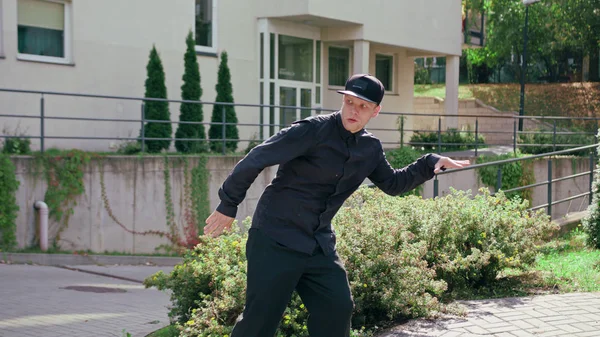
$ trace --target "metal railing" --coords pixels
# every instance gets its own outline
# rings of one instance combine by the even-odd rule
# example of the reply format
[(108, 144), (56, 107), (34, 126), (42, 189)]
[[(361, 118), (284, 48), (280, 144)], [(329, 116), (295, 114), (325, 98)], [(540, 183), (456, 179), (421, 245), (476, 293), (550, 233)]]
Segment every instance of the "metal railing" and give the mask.
[[(226, 106), (230, 106), (256, 109), (258, 113), (255, 119), (261, 121), (265, 113), (272, 117), (283, 110), (295, 112), (309, 110), (314, 114), (333, 112), (338, 109), (306, 108), (291, 106), (260, 104), (249, 104), (214, 102), (167, 99), (73, 93), (0, 88), (0, 94), (39, 95), (39, 113), (29, 111), (25, 114), (11, 113), (0, 113), (0, 118), (39, 119), (39, 135), (18, 135), (0, 134), (0, 138), (23, 138), (38, 139), (40, 143), (40, 151), (44, 152), (46, 148), (46, 141), (51, 139), (140, 141), (143, 153), (146, 141), (194, 141), (221, 142), (222, 153), (225, 153), (227, 142), (232, 141), (244, 142), (261, 141), (268, 137), (263, 136), (263, 130), (273, 135), (275, 129), (284, 127), (287, 125), (260, 122), (256, 123), (225, 123)], [(549, 146), (549, 143), (527, 143), (519, 142), (519, 136), (531, 134), (552, 134), (552, 150), (562, 147), (570, 147), (589, 144), (562, 144), (556, 141), (558, 136), (569, 135), (581, 135), (588, 136), (598, 142), (597, 133), (580, 131), (575, 132), (563, 130), (556, 124), (567, 121), (592, 124), (589, 129), (597, 130), (599, 117), (518, 116), (514, 115), (507, 116), (488, 114), (462, 114), (450, 115), (419, 113), (404, 113), (380, 111), (382, 116), (395, 116), (399, 124), (392, 127), (368, 127), (369, 131), (386, 132), (393, 132), (394, 141), (382, 141), (383, 145), (404, 146), (432, 146), (431, 142), (405, 142), (406, 134), (430, 133), (434, 132), (438, 135), (435, 152), (441, 153), (444, 146), (460, 146), (474, 149), (476, 157), (482, 146), (505, 146), (512, 145), (513, 151), (530, 146)], [(58, 96), (74, 98), (132, 101), (138, 102), (140, 118), (107, 118), (58, 115), (48, 109), (46, 98), (51, 96)], [(221, 121), (215, 122), (202, 122), (159, 120), (147, 119), (145, 115), (146, 104), (153, 101), (172, 103), (186, 103), (219, 106), (222, 112)], [(48, 135), (47, 123), (54, 121), (77, 121), (93, 123), (99, 122), (136, 123), (141, 131), (139, 137), (101, 136)], [(146, 137), (144, 131), (149, 123), (196, 124), (221, 126), (221, 137), (217, 139), (179, 138), (170, 137), (166, 138)], [(442, 131), (442, 120), (451, 122), (454, 118), (458, 122), (462, 119), (474, 120), (474, 130), (457, 130), (462, 133), (475, 135), (473, 143), (458, 143), (442, 142), (442, 135), (453, 131), (449, 129)], [(228, 125), (257, 128), (262, 136), (258, 139), (226, 139), (226, 129)], [(437, 118), (437, 130), (428, 130), (416, 128), (407, 128), (405, 122), (406, 117), (413, 117), (420, 119)], [(497, 129), (481, 130), (480, 120), (494, 120), (503, 119), (512, 121), (513, 130)], [(552, 127), (552, 131), (517, 131), (517, 122), (522, 119), (537, 120), (540, 126)], [(480, 135), (504, 135), (509, 141), (479, 143)], [(0, 112), (6, 110), (0, 104)]]
[[(452, 169), (440, 172), (435, 176), (433, 184), (433, 194), (435, 198), (439, 195), (438, 176), (464, 171), (493, 166), (498, 166), (497, 176), (496, 191), (501, 190), (505, 193), (515, 192), (530, 188), (547, 185), (547, 203), (539, 205), (529, 208), (529, 210), (535, 210), (543, 208), (547, 208), (547, 214), (552, 217), (552, 206), (561, 203), (584, 197), (588, 197), (588, 204), (591, 204), (593, 191), (592, 186), (595, 163), (595, 153), (593, 150), (599, 147), (600, 143), (591, 145), (583, 146), (571, 149), (561, 150), (542, 154), (496, 161), (472, 165), (457, 169)], [(547, 164), (547, 180), (528, 185), (502, 190), (502, 172), (501, 165), (535, 159), (549, 157)], [(561, 177), (553, 178), (552, 157), (567, 154), (583, 150), (591, 150), (589, 156), (589, 171), (579, 173)], [(589, 176), (589, 188), (587, 192), (557, 200), (552, 199), (553, 184), (562, 181), (579, 177), (585, 176)]]

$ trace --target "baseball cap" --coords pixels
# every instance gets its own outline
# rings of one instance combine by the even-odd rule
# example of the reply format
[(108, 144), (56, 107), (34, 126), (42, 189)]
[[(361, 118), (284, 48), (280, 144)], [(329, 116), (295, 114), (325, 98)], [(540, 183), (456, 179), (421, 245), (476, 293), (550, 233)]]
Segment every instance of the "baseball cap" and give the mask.
[(339, 90), (338, 93), (350, 95), (373, 103), (380, 104), (384, 96), (385, 89), (382, 83), (376, 77), (369, 74), (355, 74), (346, 81), (345, 90)]

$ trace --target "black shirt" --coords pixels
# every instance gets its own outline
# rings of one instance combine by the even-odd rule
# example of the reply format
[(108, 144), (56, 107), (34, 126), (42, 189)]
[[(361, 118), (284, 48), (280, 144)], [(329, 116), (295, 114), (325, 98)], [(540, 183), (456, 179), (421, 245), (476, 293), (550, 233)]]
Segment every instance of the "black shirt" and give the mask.
[(227, 216), (235, 217), (238, 205), (243, 201), (247, 190), (264, 168), (275, 165), (279, 165), (276, 177), (265, 189), (257, 204), (252, 223), (252, 228), (258, 228), (279, 243), (292, 249), (309, 254), (319, 245), (327, 256), (335, 251), (335, 234), (331, 224), (332, 219), (344, 202), (363, 182), (368, 177), (373, 183), (387, 194), (396, 195), (412, 190), (434, 176), (434, 167), (440, 156), (433, 154), (425, 155), (403, 169), (394, 169), (387, 161), (380, 141), (364, 129), (354, 134), (344, 129), (339, 111), (331, 114), (314, 116), (295, 122), (253, 149), (236, 165), (219, 190), (220, 203), (216, 210)]

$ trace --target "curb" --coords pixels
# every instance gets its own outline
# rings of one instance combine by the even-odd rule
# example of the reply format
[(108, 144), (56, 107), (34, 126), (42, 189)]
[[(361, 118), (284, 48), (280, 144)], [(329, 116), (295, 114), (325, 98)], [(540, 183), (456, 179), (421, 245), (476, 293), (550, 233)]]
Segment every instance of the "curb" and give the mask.
[(8, 263), (19, 264), (31, 264), (51, 266), (80, 265), (139, 265), (162, 266), (174, 266), (180, 263), (184, 259), (175, 257), (133, 256), (94, 255), (55, 254), (33, 253), (4, 253), (0, 252), (0, 260)]

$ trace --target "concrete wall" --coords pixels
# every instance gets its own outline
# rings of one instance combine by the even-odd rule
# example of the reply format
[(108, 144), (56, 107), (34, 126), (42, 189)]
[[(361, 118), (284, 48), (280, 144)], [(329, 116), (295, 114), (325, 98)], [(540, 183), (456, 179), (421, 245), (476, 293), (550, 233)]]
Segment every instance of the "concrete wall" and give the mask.
[[(164, 174), (164, 159), (160, 157), (106, 157), (102, 164), (94, 160), (86, 167), (84, 177), (85, 193), (78, 198), (67, 229), (62, 233), (59, 243), (62, 248), (72, 250), (89, 249), (95, 252), (113, 251), (139, 253), (152, 253), (157, 246), (169, 243), (166, 239), (153, 236), (134, 235), (124, 229), (111, 218), (102, 196), (100, 174), (103, 169), (107, 198), (115, 218), (128, 229), (139, 232), (150, 230), (167, 231)], [(47, 188), (43, 174), (34, 174), (35, 168), (31, 157), (12, 157), (16, 166), (18, 179), (21, 184), (17, 194), (17, 201), (21, 209), (17, 221), (17, 238), (19, 247), (26, 247), (34, 244), (36, 216), (33, 205), (36, 200), (43, 200)], [(241, 157), (210, 157), (207, 166), (210, 173), (209, 188), (210, 210), (214, 209), (219, 201), (217, 193), (222, 182)], [(171, 195), (177, 225), (181, 233), (184, 225), (184, 170), (181, 161), (170, 159)], [(236, 219), (240, 222), (253, 213), (257, 200), (264, 189), (275, 175), (277, 167), (270, 167), (263, 171), (251, 186), (244, 201), (240, 206)], [(439, 190), (441, 196), (448, 194), (450, 185), (459, 190), (470, 190), (475, 194), (481, 186), (474, 171), (471, 170), (439, 176)], [(553, 188), (553, 201), (587, 192), (589, 187), (588, 175), (557, 183)], [(589, 167), (589, 159), (557, 158), (554, 163), (554, 178), (587, 171)], [(568, 202), (562, 203), (553, 207), (554, 218), (558, 218), (568, 213), (587, 209), (587, 199), (581, 198)], [(534, 163), (536, 181), (547, 181), (547, 161), (539, 160)], [(547, 203), (546, 186), (534, 188), (534, 206)], [(424, 184), (423, 197), (430, 198), (433, 194), (433, 179)], [(55, 237), (59, 224), (51, 221), (49, 233), (50, 238)], [(197, 158), (188, 157), (190, 169), (197, 165)]]
[[(151, 235), (137, 235), (129, 233), (113, 220), (109, 214), (102, 195), (100, 179), (103, 170), (107, 198), (114, 216), (121, 224), (131, 231), (142, 232), (151, 230), (168, 231), (166, 216), (164, 161), (163, 157), (109, 157), (101, 163), (93, 159), (86, 167), (83, 179), (85, 187), (85, 193), (76, 199), (77, 203), (66, 230), (61, 234), (59, 244), (64, 249), (90, 249), (96, 252), (113, 251), (123, 251), (137, 253), (152, 253), (157, 246), (168, 243), (167, 239)], [(13, 157), (20, 186), (17, 196), (20, 211), (17, 220), (17, 238), (19, 247), (30, 246), (36, 233), (34, 203), (38, 200), (43, 200), (47, 187), (43, 174), (34, 174), (35, 168), (33, 161), (30, 157)], [(177, 225), (181, 234), (185, 225), (184, 216), (184, 167), (182, 162), (176, 159), (169, 159), (171, 195)], [(218, 189), (229, 172), (241, 157), (212, 157), (206, 165), (210, 173), (209, 188), (210, 207), (211, 211), (219, 204)], [(240, 204), (236, 219), (240, 222), (252, 214), (257, 201), (263, 189), (275, 175), (275, 167), (269, 167), (262, 172), (248, 191), (246, 199)], [(58, 223), (50, 220), (49, 237), (54, 238), (60, 227)], [(189, 157), (189, 170), (197, 165), (197, 158)]]

